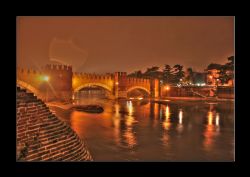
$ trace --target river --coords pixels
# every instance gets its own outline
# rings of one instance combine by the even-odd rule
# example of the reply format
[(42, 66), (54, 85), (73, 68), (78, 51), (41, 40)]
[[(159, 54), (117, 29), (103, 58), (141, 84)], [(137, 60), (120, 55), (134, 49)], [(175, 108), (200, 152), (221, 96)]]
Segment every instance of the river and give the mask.
[(77, 104), (98, 104), (104, 107), (104, 112), (100, 114), (94, 114), (75, 111), (66, 111), (59, 108), (53, 108), (60, 119), (67, 122), (78, 135), (84, 139), (95, 161), (234, 161), (234, 102), (225, 102), (211, 103), (204, 101), (169, 101), (163, 104), (156, 103), (145, 100), (136, 101), (124, 100), (119, 101), (94, 98), (82, 98), (77, 101)]

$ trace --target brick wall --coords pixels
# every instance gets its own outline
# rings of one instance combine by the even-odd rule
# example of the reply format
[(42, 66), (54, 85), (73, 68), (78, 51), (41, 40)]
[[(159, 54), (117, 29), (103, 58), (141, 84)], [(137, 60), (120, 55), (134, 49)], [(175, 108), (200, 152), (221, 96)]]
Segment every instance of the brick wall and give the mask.
[(234, 87), (225, 87), (221, 86), (217, 88), (217, 94), (219, 98), (234, 99)]
[(17, 88), (17, 105), (16, 109), (17, 115), (16, 121), (17, 145), (17, 152), (16, 156), (18, 161), (92, 161), (92, 158), (84, 143), (70, 127), (65, 123), (59, 120), (55, 115), (51, 113), (49, 109), (45, 104), (45, 103), (38, 99), (32, 93), (28, 93), (23, 89)]
[(164, 97), (200, 97), (198, 96), (197, 95), (192, 93), (191, 90), (191, 89), (195, 92), (197, 92), (205, 96), (209, 96), (210, 90), (212, 88), (208, 87), (180, 87), (182, 88), (176, 87), (170, 87), (170, 90), (168, 90), (164, 89), (164, 85), (161, 89), (161, 96)]

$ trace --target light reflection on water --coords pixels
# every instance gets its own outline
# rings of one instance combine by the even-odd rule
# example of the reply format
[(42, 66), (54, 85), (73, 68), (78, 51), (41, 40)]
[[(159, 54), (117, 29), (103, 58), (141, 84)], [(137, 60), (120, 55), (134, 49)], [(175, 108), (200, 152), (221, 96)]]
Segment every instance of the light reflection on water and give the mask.
[(103, 106), (105, 111), (100, 114), (91, 114), (73, 111), (70, 118), (72, 127), (80, 137), (85, 139), (94, 158), (98, 161), (150, 160), (182, 161), (233, 161), (234, 153), (234, 128), (232, 119), (233, 109), (233, 105), (221, 103), (216, 105), (206, 104), (203, 102), (174, 102), (170, 101), (166, 105), (143, 101), (129, 101), (93, 100), (93, 99), (88, 102), (85, 98), (77, 102), (82, 104), (97, 103)]
[(206, 121), (208, 122), (206, 126), (206, 128), (204, 132), (204, 143), (203, 143), (205, 151), (210, 151), (213, 147), (217, 138), (220, 134), (219, 127), (219, 113), (216, 112), (215, 109), (214, 105), (211, 104), (209, 107), (209, 109), (207, 117), (208, 120)]

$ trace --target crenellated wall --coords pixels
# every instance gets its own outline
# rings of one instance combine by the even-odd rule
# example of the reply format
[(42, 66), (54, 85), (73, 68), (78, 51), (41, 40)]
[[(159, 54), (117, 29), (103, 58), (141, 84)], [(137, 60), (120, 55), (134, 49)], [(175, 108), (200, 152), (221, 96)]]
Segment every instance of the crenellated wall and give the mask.
[(92, 74), (88, 73), (74, 73), (73, 75), (72, 84), (72, 88), (74, 92), (76, 92), (83, 88), (88, 86), (97, 85), (102, 87), (113, 93), (114, 83), (114, 76), (111, 74), (107, 74), (101, 75), (93, 73)]
[(114, 77), (115, 81), (116, 85), (115, 83), (116, 88), (115, 90), (116, 96), (117, 98), (121, 97), (122, 98), (126, 98), (128, 92), (134, 89), (140, 89), (144, 90), (152, 97), (158, 97), (159, 95), (159, 81), (156, 79), (149, 79), (141, 78), (127, 77), (127, 73), (125, 72), (116, 72)]
[(27, 93), (26, 90), (17, 87), (17, 100), (16, 111), (17, 115), (16, 120), (16, 131), (17, 135), (16, 144), (17, 148), (16, 157), (17, 161), (91, 161), (92, 158), (86, 147), (84, 142), (77, 135), (67, 124), (59, 120), (55, 115), (51, 113), (49, 109), (43, 101), (39, 99), (31, 93)]
[(72, 73), (72, 66), (60, 65), (47, 65), (39, 71), (17, 68), (17, 85), (30, 91), (43, 100), (48, 101), (55, 99), (58, 100), (62, 100), (67, 101), (72, 99), (73, 93), (77, 92), (83, 88), (95, 85), (102, 87), (109, 91), (111, 97), (120, 98), (126, 98), (128, 92), (134, 89), (143, 89), (153, 97), (159, 97), (159, 81), (155, 79), (154, 80), (139, 78), (127, 77), (127, 72), (116, 72), (113, 74), (103, 74), (103, 75), (92, 73), (94, 74), (86, 73)]
[(150, 79), (137, 78), (129, 77), (127, 79), (127, 91), (137, 88), (140, 88), (146, 90), (149, 94), (150, 92)]
[(36, 71), (38, 70), (29, 69), (17, 68), (17, 83), (20, 87), (25, 88), (32, 92), (40, 98), (47, 101), (56, 99), (59, 100), (70, 100), (72, 95), (72, 68), (71, 66), (61, 65), (47, 65), (44, 67), (40, 69), (42, 70)]

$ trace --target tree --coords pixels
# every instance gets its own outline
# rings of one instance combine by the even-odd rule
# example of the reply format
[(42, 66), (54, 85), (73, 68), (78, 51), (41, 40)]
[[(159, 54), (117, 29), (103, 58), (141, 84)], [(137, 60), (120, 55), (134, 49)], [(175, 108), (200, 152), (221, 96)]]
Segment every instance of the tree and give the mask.
[(233, 66), (234, 66), (234, 56), (232, 56), (228, 57), (228, 59), (229, 63), (226, 64)]
[(222, 84), (228, 83), (228, 81), (232, 79), (233, 81), (234, 77), (234, 56), (230, 56), (229, 58), (228, 56), (228, 60), (229, 62), (224, 65), (221, 66), (219, 74), (219, 80), (220, 80)]
[(184, 76), (183, 66), (182, 66), (178, 64), (176, 64), (175, 66), (174, 64), (173, 71), (173, 83), (177, 84), (178, 83), (180, 82), (180, 78), (181, 80)]
[(147, 69), (143, 75), (143, 76), (151, 78), (156, 78), (160, 79), (162, 74), (163, 73), (159, 71), (159, 67), (155, 66), (154, 66), (150, 68), (147, 68)]
[(163, 82), (166, 83), (171, 83), (173, 77), (172, 76), (171, 68), (170, 65), (165, 64), (165, 66), (163, 70)]
[(222, 66), (219, 72), (219, 78), (218, 78), (221, 82), (221, 84), (229, 83), (227, 82), (231, 79), (229, 74), (227, 72), (228, 67), (225, 65), (223, 66)]
[(192, 68), (190, 67), (188, 68), (187, 69), (185, 79), (186, 82), (189, 83), (193, 83), (194, 81), (194, 73)]
[(207, 66), (207, 70), (211, 70), (214, 69), (221, 70), (219, 69), (223, 66), (220, 64), (212, 63)]
[(142, 70), (137, 70), (139, 71), (136, 71), (127, 75), (130, 77), (142, 77), (143, 75), (141, 71)]

